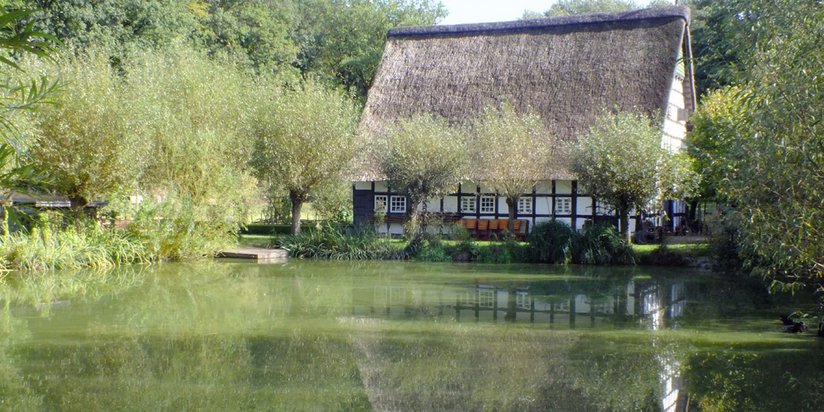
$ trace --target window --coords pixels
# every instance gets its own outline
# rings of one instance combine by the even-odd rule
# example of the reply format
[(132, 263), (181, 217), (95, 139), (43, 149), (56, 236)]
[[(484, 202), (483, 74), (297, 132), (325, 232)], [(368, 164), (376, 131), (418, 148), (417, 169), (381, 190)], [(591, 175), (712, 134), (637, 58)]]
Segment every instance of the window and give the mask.
[(478, 306), (485, 308), (494, 308), (494, 303), (495, 291), (490, 289), (478, 289)]
[(406, 213), (406, 197), (402, 196), (391, 196), (390, 199), (390, 205), (389, 203), (391, 213)]
[(476, 211), (476, 198), (473, 196), (469, 196), (467, 197), (462, 197), (461, 199), (460, 212), (475, 213)]
[(531, 309), (531, 300), (527, 291), (516, 291), (516, 307), (520, 309)]
[(388, 204), (388, 200), (386, 195), (377, 195), (375, 196), (374, 197), (374, 211), (377, 212), (381, 212), (386, 213)]
[(555, 214), (571, 214), (571, 198), (555, 198)]
[(531, 214), (533, 210), (533, 199), (530, 197), (519, 197), (517, 208), (518, 214)]
[(482, 196), (480, 200), (480, 213), (494, 213), (495, 209), (495, 205), (496, 197), (494, 196)]

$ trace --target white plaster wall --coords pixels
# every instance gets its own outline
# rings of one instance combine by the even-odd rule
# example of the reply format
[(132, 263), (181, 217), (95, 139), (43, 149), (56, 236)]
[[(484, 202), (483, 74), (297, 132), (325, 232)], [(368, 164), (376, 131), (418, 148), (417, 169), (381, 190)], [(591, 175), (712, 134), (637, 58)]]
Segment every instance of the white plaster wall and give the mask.
[(371, 190), (371, 182), (354, 182), (354, 188), (357, 190)]
[(459, 212), (458, 211), (457, 196), (448, 196), (444, 198), (444, 212), (453, 213)]
[(498, 213), (502, 215), (507, 215), (509, 209), (507, 204), (506, 203), (506, 199), (502, 197), (498, 197), (497, 199)]
[(591, 216), (592, 212), (592, 199), (589, 197), (577, 197), (577, 208), (576, 208), (578, 216)]
[(552, 198), (548, 197), (537, 197), (535, 200), (535, 206), (536, 214), (552, 214)]
[(379, 182), (375, 182), (375, 191), (378, 192), (386, 192), (388, 189), (388, 185), (386, 181), (377, 181)]
[(672, 85), (668, 99), (667, 111), (664, 122), (663, 127), (664, 136), (662, 138), (662, 146), (673, 151), (681, 150), (685, 148), (686, 128), (686, 119), (682, 116), (679, 120), (679, 112), (683, 113), (683, 109), (687, 108), (683, 90), (683, 81), (676, 76), (673, 80)]

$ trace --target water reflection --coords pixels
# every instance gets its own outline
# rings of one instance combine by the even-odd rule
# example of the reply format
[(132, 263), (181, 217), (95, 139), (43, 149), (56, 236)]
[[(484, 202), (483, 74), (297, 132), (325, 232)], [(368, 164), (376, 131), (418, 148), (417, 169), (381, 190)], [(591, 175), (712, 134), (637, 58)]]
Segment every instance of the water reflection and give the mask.
[[(792, 351), (811, 360), (816, 348), (792, 335), (769, 334), (770, 323), (751, 320), (759, 297), (736, 295), (693, 274), (653, 273), (645, 269), (622, 269), (608, 272), (538, 266), (429, 265), (398, 263), (347, 264), (316, 262), (293, 262), (281, 265), (218, 264), (206, 265), (165, 265), (114, 283), (88, 283), (80, 296), (50, 286), (71, 283), (56, 279), (39, 282), (40, 286), (0, 285), (3, 310), (0, 327), (0, 410), (594, 410), (680, 410), (689, 409), (781, 410), (782, 403), (759, 397), (768, 388), (781, 399), (799, 394), (795, 381), (824, 382), (820, 360), (778, 373), (760, 372), (785, 367)], [(814, 410), (823, 404), (813, 391), (803, 391), (804, 405), (791, 410)], [(735, 318), (720, 331), (712, 325)], [(751, 381), (738, 377), (745, 372), (759, 377)], [(737, 324), (746, 324), (733, 332), (726, 330)]]
[(687, 302), (685, 284), (681, 281), (624, 280), (620, 282), (607, 279), (564, 279), (552, 281), (506, 282), (499, 283), (476, 281), (464, 285), (447, 287), (425, 284), (411, 285), (400, 279), (396, 285), (389, 281), (375, 285), (352, 287), (352, 316), (394, 319), (428, 317), (441, 317), (457, 321), (496, 322), (501, 321), (538, 323), (571, 328), (581, 327), (590, 328), (606, 325), (619, 326), (632, 321), (651, 330), (660, 330), (668, 325), (677, 326), (676, 320), (683, 315)]

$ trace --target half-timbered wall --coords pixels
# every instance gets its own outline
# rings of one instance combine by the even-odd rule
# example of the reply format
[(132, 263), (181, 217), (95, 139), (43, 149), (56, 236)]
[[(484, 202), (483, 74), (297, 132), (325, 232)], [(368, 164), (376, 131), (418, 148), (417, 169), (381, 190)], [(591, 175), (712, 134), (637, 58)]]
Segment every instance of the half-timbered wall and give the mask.
[[(517, 218), (529, 221), (530, 230), (535, 224), (555, 219), (565, 223), (578, 230), (593, 221), (607, 221), (617, 225), (618, 219), (614, 210), (594, 200), (577, 181), (561, 180), (541, 181), (532, 192), (523, 194), (525, 212), (517, 214)], [(380, 233), (396, 235), (403, 235), (403, 224), (409, 213), (410, 204), (403, 212), (391, 208), (389, 204), (382, 203), (401, 195), (392, 191), (385, 182), (355, 182), (353, 186), (354, 218), (356, 224), (376, 224), (376, 230)], [(427, 211), (457, 214), (464, 218), (489, 219), (502, 219), (508, 217), (508, 207), (504, 198), (496, 195), (490, 188), (471, 182), (463, 182), (453, 192), (444, 198), (430, 199), (427, 204)], [(634, 232), (636, 216), (630, 215), (630, 230)], [(671, 215), (677, 216), (684, 212), (673, 207)], [(382, 212), (375, 210), (376, 204), (382, 206)]]

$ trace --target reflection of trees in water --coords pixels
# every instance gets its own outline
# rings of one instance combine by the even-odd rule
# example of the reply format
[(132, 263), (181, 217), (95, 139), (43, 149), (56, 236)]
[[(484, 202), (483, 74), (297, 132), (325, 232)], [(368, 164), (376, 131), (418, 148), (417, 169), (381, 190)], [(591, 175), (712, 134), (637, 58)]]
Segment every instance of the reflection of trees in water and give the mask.
[(218, 410), (353, 409), (363, 409), (366, 402), (347, 344), (333, 335), (318, 334), (295, 329), (285, 336), (195, 336), (171, 338), (145, 337), (101, 339), (90, 344), (66, 345), (55, 348), (46, 345), (29, 349), (29, 356), (41, 356), (43, 360), (35, 369), (26, 372), (39, 378), (31, 382), (37, 393), (43, 396), (48, 409), (93, 410)]
[[(677, 281), (625, 276), (616, 278), (583, 276), (545, 280), (506, 281), (487, 274), (442, 280), (443, 273), (403, 276), (403, 269), (390, 264), (391, 274), (375, 275), (376, 265), (359, 266), (349, 271), (333, 272), (334, 264), (294, 263), (277, 266), (234, 264), (160, 266), (140, 282), (116, 291), (116, 297), (103, 293), (52, 309), (48, 317), (29, 316), (22, 324), (12, 308), (7, 328), (20, 339), (0, 342), (0, 395), (13, 391), (18, 402), (43, 402), (44, 409), (339, 409), (376, 409), (618, 410), (660, 409), (666, 407), (667, 380), (685, 371), (694, 407), (725, 409), (779, 403), (759, 398), (763, 379), (785, 396), (793, 385), (824, 382), (812, 367), (788, 374), (779, 367), (795, 363), (795, 354), (774, 355), (788, 343), (781, 341), (754, 357), (730, 357), (712, 348), (704, 352), (690, 348), (689, 338), (659, 328), (685, 325), (683, 298), (696, 290), (689, 285), (672, 287)], [(822, 404), (814, 390), (804, 389), (800, 411)], [(482, 310), (476, 323), (475, 307), (500, 307), (498, 318)], [(71, 325), (66, 340), (53, 325)], [(17, 332), (31, 330), (30, 338)], [(536, 307), (547, 312), (530, 313)]]
[(18, 345), (24, 345), (31, 335), (26, 327), (25, 322), (12, 316), (9, 304), (8, 295), (4, 292), (0, 298), (5, 307), (0, 310), (0, 410), (42, 410), (42, 402), (39, 396), (27, 385), (24, 374), (16, 364), (13, 352)]
[(422, 331), (382, 322), (351, 318), (347, 321), (354, 326), (351, 335), (353, 346), (359, 353), (359, 367), (373, 407), (386, 410), (592, 410), (580, 391), (570, 385), (567, 379), (567, 353), (578, 341), (572, 334), (550, 334), (533, 330), (457, 324), (439, 324)]

